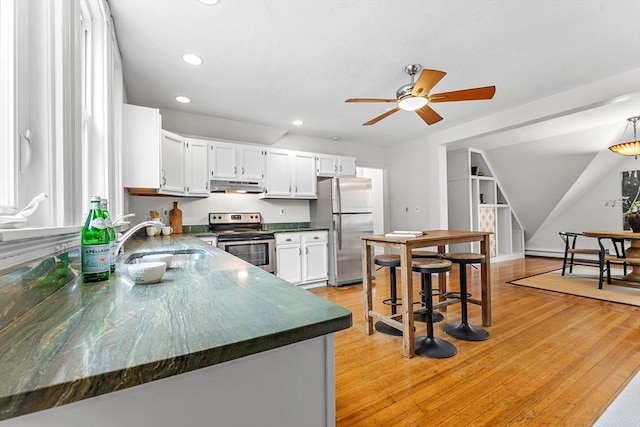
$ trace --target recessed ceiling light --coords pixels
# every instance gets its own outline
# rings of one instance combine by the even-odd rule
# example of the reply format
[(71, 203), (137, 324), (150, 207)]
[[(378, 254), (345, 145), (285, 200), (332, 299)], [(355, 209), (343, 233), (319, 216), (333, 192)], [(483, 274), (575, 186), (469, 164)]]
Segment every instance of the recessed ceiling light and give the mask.
[(205, 5), (215, 5), (219, 3), (221, 1), (219, 0), (197, 0), (201, 3)]
[(295, 126), (299, 126), (303, 125), (303, 121), (301, 120), (295, 120), (291, 123)]
[(203, 59), (197, 55), (188, 53), (183, 55), (182, 58), (186, 63), (193, 65), (200, 65), (203, 63)]
[(181, 103), (190, 103), (191, 101), (188, 97), (182, 96), (176, 96), (176, 100)]

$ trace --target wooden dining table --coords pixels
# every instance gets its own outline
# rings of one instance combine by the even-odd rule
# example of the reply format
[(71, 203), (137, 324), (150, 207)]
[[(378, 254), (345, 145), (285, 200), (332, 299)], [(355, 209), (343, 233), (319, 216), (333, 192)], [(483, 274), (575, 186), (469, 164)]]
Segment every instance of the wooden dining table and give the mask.
[(630, 247), (625, 250), (625, 258), (628, 260), (627, 265), (627, 274), (622, 278), (627, 281), (640, 282), (640, 233), (636, 233), (630, 230), (601, 230), (599, 231), (584, 231), (583, 234), (588, 237), (603, 239), (624, 239), (630, 241)]
[[(492, 322), (491, 315), (490, 260), (490, 238), (491, 232), (481, 231), (447, 230), (426, 230), (422, 236), (416, 237), (388, 237), (383, 234), (362, 236), (362, 255), (364, 308), (365, 324), (365, 333), (370, 336), (374, 331), (373, 320), (376, 319), (403, 332), (403, 355), (408, 358), (412, 358), (415, 354), (414, 309), (412, 271), (412, 251), (419, 248), (432, 247), (437, 247), (440, 254), (446, 253), (446, 245), (474, 242), (480, 242), (480, 252), (485, 255), (485, 263), (481, 264), (481, 299), (470, 298), (469, 302), (480, 305), (482, 309), (482, 324), (489, 327)], [(373, 303), (371, 270), (372, 272), (372, 250), (374, 246), (397, 249), (400, 253), (401, 264), (402, 304), (402, 322), (374, 310)], [(446, 291), (446, 275), (440, 274), (438, 282), (438, 286), (441, 292)], [(436, 302), (434, 308), (440, 307)], [(441, 305), (446, 306), (446, 301)]]

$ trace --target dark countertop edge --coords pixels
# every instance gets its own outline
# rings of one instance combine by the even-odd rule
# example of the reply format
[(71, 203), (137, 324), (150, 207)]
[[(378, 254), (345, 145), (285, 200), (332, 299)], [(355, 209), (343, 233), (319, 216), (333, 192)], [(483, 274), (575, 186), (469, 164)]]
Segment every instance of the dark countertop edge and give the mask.
[[(94, 397), (211, 366), (293, 344), (346, 329), (352, 326), (352, 312), (330, 320), (308, 325), (302, 327), (210, 349), (203, 350), (156, 362), (84, 378), (71, 382), (62, 383), (39, 389), (0, 398), (0, 421), (19, 416), (56, 407)], [(77, 390), (70, 393), (70, 389)], [(9, 413), (8, 409), (15, 409)], [(52, 396), (56, 397), (54, 402)]]

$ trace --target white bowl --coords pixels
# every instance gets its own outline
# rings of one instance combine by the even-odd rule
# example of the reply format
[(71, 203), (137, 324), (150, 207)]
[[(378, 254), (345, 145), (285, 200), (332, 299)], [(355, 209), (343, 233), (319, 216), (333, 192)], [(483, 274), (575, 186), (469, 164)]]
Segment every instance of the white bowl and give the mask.
[(141, 262), (165, 262), (167, 266), (167, 268), (171, 268), (171, 266), (173, 258), (173, 254), (165, 253), (161, 253), (159, 254), (154, 254), (144, 255), (142, 258)]
[(158, 261), (154, 262), (144, 262), (132, 264), (128, 264), (128, 275), (132, 278), (135, 283), (142, 284), (147, 284), (156, 283), (160, 281), (166, 270), (167, 266), (165, 262)]

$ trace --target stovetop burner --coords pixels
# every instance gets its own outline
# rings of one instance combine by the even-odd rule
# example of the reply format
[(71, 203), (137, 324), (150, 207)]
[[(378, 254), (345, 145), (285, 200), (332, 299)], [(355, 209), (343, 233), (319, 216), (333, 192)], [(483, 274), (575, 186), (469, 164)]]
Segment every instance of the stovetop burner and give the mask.
[(218, 241), (229, 240), (250, 240), (273, 239), (275, 234), (271, 231), (261, 230), (262, 224), (260, 213), (209, 213), (209, 230), (214, 233), (218, 233)]

